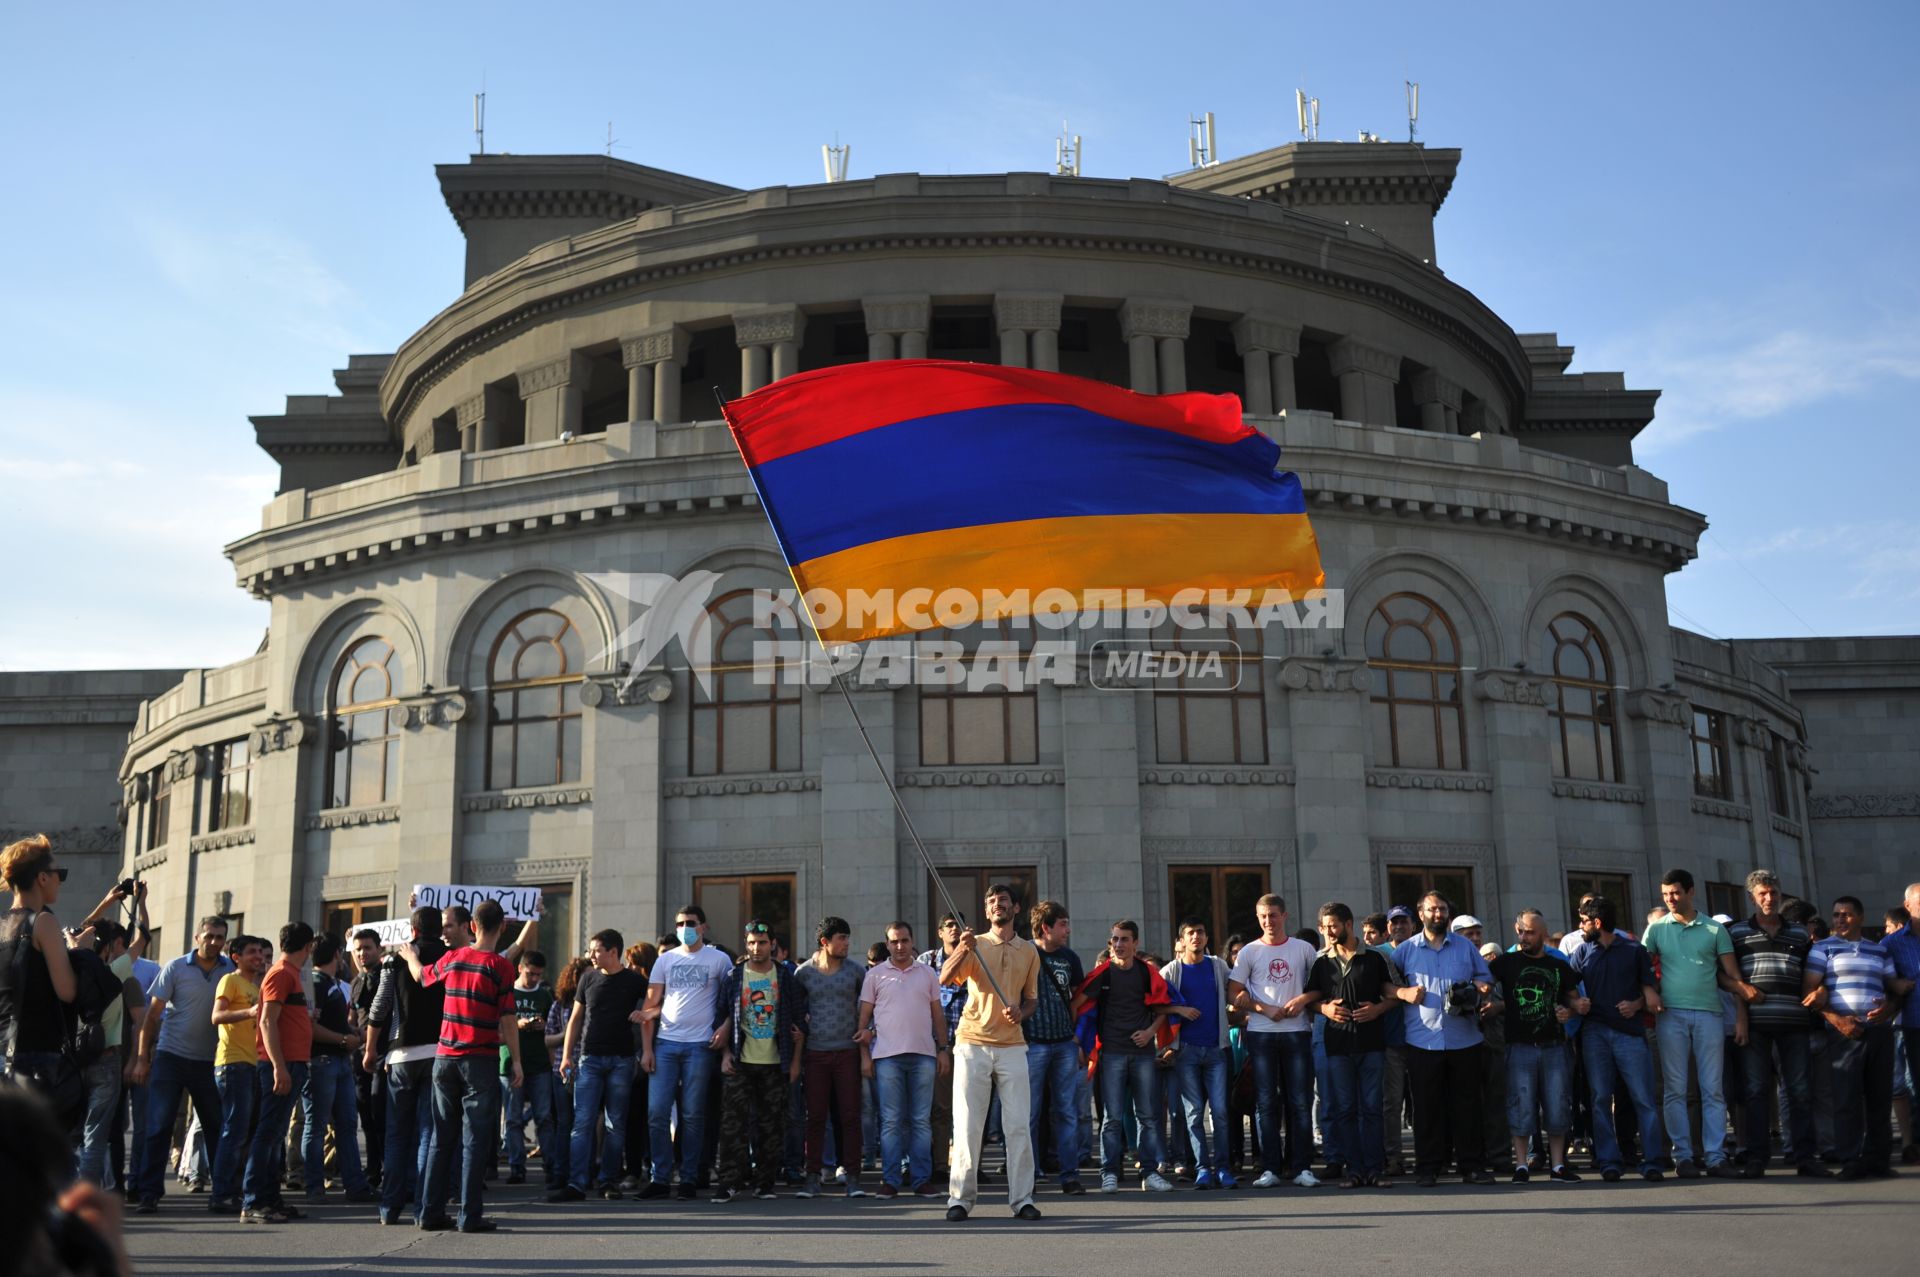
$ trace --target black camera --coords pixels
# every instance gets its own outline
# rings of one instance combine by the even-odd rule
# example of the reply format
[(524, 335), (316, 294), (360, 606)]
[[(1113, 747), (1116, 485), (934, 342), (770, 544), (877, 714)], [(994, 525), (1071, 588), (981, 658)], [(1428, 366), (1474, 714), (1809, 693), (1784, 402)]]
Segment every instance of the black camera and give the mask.
[(1479, 989), (1471, 981), (1453, 982), (1449, 987), (1445, 996), (1445, 1009), (1448, 1014), (1471, 1017), (1477, 1013), (1480, 1003)]
[(132, 878), (128, 878), (119, 883), (117, 889), (123, 896), (131, 897), (135, 894), (137, 885), (136, 880)]

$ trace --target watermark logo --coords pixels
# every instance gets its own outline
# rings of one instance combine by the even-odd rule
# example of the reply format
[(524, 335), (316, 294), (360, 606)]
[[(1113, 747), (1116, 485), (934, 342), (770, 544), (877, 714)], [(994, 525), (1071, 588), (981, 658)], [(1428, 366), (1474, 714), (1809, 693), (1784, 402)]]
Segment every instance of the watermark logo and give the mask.
[(1154, 685), (1221, 691), (1234, 691), (1240, 686), (1244, 660), (1241, 645), (1233, 640), (1188, 640), (1175, 647), (1140, 639), (1101, 639), (1090, 645), (1087, 670), (1090, 686), (1119, 691)]

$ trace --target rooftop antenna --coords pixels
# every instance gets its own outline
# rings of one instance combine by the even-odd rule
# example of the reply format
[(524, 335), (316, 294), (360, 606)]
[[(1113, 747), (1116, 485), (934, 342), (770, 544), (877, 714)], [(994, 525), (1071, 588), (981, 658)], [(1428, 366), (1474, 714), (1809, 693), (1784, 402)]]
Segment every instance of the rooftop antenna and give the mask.
[(1189, 152), (1191, 168), (1199, 168), (1217, 164), (1217, 153), (1215, 137), (1215, 115), (1209, 111), (1198, 117), (1190, 117)]
[(607, 123), (605, 153), (611, 158), (617, 140), (614, 136), (613, 122), (610, 119)]
[(1409, 143), (1417, 140), (1417, 124), (1419, 112), (1419, 98), (1420, 86), (1418, 82), (1406, 81), (1405, 86), (1406, 91), (1409, 129)]
[(851, 145), (838, 145), (837, 133), (835, 139), (836, 145), (822, 145), (822, 153), (827, 183), (846, 182)]
[(1056, 155), (1055, 174), (1076, 177), (1081, 175), (1082, 150), (1082, 139), (1080, 135), (1069, 134), (1067, 122), (1063, 118), (1062, 133), (1056, 140)]
[(486, 94), (484, 90), (473, 94), (473, 126), (476, 139), (476, 153), (482, 155), (486, 154), (485, 141), (485, 112)]
[(1303, 140), (1317, 141), (1320, 121), (1320, 100), (1316, 97), (1309, 97), (1304, 89), (1296, 89), (1296, 101), (1299, 131)]

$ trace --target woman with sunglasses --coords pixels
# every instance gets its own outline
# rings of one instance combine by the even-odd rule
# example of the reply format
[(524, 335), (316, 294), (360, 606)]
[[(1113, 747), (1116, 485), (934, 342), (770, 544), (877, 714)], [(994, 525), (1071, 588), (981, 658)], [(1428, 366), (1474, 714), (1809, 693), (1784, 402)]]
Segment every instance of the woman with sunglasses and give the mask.
[(42, 834), (13, 843), (0, 852), (0, 873), (13, 895), (12, 907), (0, 923), (0, 1054), (6, 1057), (8, 1074), (36, 1077), (57, 1062), (65, 1031), (66, 1016), (60, 1004), (71, 1004), (76, 997), (77, 983), (63, 932), (50, 907), (56, 903), (69, 870), (55, 865), (51, 841)]

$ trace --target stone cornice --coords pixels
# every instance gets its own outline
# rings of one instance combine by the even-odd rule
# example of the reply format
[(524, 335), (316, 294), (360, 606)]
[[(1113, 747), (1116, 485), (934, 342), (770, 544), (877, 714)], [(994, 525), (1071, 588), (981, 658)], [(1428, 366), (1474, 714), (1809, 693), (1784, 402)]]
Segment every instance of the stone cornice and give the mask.
[(1056, 769), (994, 767), (963, 767), (902, 769), (896, 776), (897, 785), (904, 788), (1026, 786), (1052, 786), (1064, 783), (1063, 773)]
[(518, 394), (523, 400), (542, 391), (585, 382), (590, 375), (590, 362), (583, 354), (572, 352), (565, 356), (520, 370), (516, 375)]
[(575, 806), (590, 804), (593, 798), (593, 788), (589, 786), (558, 786), (550, 787), (469, 794), (462, 797), (460, 806), (463, 813)]
[(251, 827), (243, 827), (195, 836), (189, 841), (190, 854), (201, 854), (237, 846), (252, 844), (256, 841), (256, 831)]
[(79, 826), (48, 830), (23, 828), (11, 829), (0, 829), (0, 847), (42, 832), (46, 833), (57, 854), (91, 855), (120, 854), (124, 849), (124, 834), (118, 825), (102, 825), (86, 827)]
[(1140, 784), (1171, 785), (1291, 786), (1296, 783), (1295, 769), (1274, 767), (1258, 768), (1230, 767), (1215, 768), (1186, 767), (1182, 768), (1157, 768), (1141, 771)]
[(1552, 783), (1552, 792), (1557, 797), (1582, 800), (1643, 804), (1645, 800), (1644, 790), (1634, 786), (1601, 782), (1555, 779)]
[(401, 817), (401, 808), (397, 803), (379, 806), (328, 809), (308, 815), (303, 826), (310, 831), (341, 829), (387, 823), (397, 823)]
[(1803, 827), (1797, 822), (1771, 813), (1769, 819), (1770, 826), (1775, 832), (1798, 839), (1803, 839), (1805, 835)]
[(1752, 816), (1751, 809), (1745, 805), (1696, 795), (1691, 800), (1691, 810), (1696, 813), (1735, 821), (1751, 821)]
[(662, 795), (666, 798), (707, 797), (755, 794), (793, 793), (817, 791), (820, 784), (818, 775), (795, 773), (763, 773), (759, 774), (679, 779), (665, 782), (662, 787)]
[(1809, 818), (1824, 820), (1886, 818), (1920, 818), (1920, 791), (1898, 792), (1849, 792), (1812, 795), (1808, 802)]
[[(532, 255), (477, 284), (404, 346), (383, 378), (381, 402), (388, 421), (410, 419), (419, 396), (469, 357), (578, 305), (596, 306), (709, 271), (732, 271), (838, 254), (885, 257), (898, 253), (1048, 252), (1060, 255), (1145, 255), (1250, 275), (1266, 274), (1334, 292), (1362, 296), (1454, 341), (1489, 368), (1516, 405), (1526, 401), (1532, 372), (1513, 332), (1477, 298), (1360, 229), (1340, 227), (1261, 202), (1168, 187), (1165, 183), (1010, 174), (993, 178), (1007, 193), (999, 198), (982, 190), (980, 178), (924, 177), (908, 174), (814, 188), (773, 188), (695, 205), (656, 209), (637, 219), (573, 238), (567, 253)], [(925, 201), (909, 211), (923, 224), (915, 231), (882, 230), (875, 222), (897, 227), (903, 201)]]
[(1383, 788), (1475, 792), (1490, 792), (1493, 787), (1492, 777), (1488, 774), (1424, 769), (1370, 769), (1365, 776), (1368, 787)]

